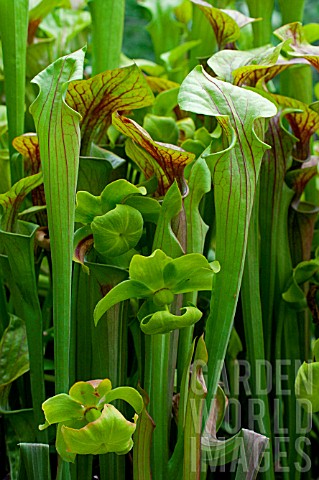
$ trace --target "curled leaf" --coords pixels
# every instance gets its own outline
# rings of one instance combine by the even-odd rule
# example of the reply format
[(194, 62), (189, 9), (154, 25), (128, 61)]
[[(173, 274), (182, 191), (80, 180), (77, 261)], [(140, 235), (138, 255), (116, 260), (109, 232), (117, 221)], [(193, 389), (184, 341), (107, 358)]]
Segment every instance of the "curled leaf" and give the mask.
[(115, 400), (123, 400), (130, 404), (133, 408), (138, 414), (142, 411), (144, 405), (142, 396), (140, 394), (137, 390), (131, 387), (118, 387), (105, 393), (104, 397), (102, 399), (104, 403), (109, 403)]
[(114, 287), (108, 292), (106, 296), (101, 299), (97, 304), (94, 311), (94, 321), (96, 326), (100, 319), (104, 314), (108, 310), (113, 306), (122, 301), (126, 300), (130, 298), (141, 298), (149, 296), (152, 292), (149, 288), (142, 283), (134, 280), (125, 280)]
[(164, 334), (176, 329), (180, 329), (195, 324), (202, 316), (202, 312), (194, 306), (189, 306), (181, 309), (182, 312), (184, 312), (181, 316), (175, 315), (166, 310), (158, 311), (143, 318), (140, 325), (142, 331), (146, 334)]
[(184, 178), (184, 169), (195, 157), (195, 156), (174, 145), (160, 143), (153, 140), (146, 130), (134, 121), (117, 113), (113, 114), (113, 124), (120, 132), (129, 137), (132, 141), (128, 141), (126, 148), (127, 153), (143, 172), (146, 178), (149, 179), (155, 175), (158, 181), (158, 194), (163, 195), (173, 183), (175, 179), (178, 183), (182, 193), (186, 188)]
[[(38, 174), (40, 172), (41, 168), (40, 149), (37, 135), (34, 133), (26, 133), (14, 139), (12, 143), (16, 150), (24, 156), (24, 170), (30, 175)], [(41, 184), (32, 190), (32, 202), (34, 206), (42, 206), (46, 205), (44, 186), (45, 185)], [(37, 220), (40, 225), (45, 226), (47, 225), (47, 217), (46, 212), (37, 212)]]
[(168, 305), (172, 303), (175, 294), (183, 293), (198, 290), (211, 290), (212, 286), (212, 279), (215, 273), (219, 272), (219, 265), (216, 261), (213, 266), (209, 264), (205, 257), (197, 253), (185, 255), (177, 259), (173, 259), (165, 254), (162, 250), (157, 249), (150, 256), (134, 255), (131, 261), (129, 269), (130, 280), (127, 280), (117, 285), (109, 291), (105, 297), (100, 300), (96, 306), (94, 313), (95, 324), (107, 310), (117, 303), (130, 298), (150, 298), (158, 306)]
[(42, 172), (23, 178), (13, 185), (9, 191), (5, 193), (0, 195), (0, 205), (2, 206), (1, 225), (2, 229), (8, 232), (13, 232), (16, 230), (18, 218), (19, 209), (25, 198), (30, 192), (41, 184), (42, 184), (43, 180)]
[(260, 19), (251, 18), (244, 15), (239, 12), (232, 10), (224, 10), (213, 7), (211, 4), (201, 0), (190, 0), (201, 9), (210, 23), (214, 31), (219, 49), (223, 49), (228, 44), (233, 43), (240, 37), (240, 28), (241, 28), (250, 23), (260, 20)]
[(81, 114), (82, 120), (80, 125), (82, 142), (81, 143), (81, 150), (82, 154), (89, 154), (93, 142), (98, 143), (101, 141), (111, 123), (111, 116), (114, 111), (119, 110), (131, 110), (150, 105), (153, 101), (153, 95), (140, 69), (135, 64), (128, 67), (106, 71), (86, 80), (79, 80), (71, 82), (68, 89), (66, 100), (69, 105)]
[(15, 138), (12, 143), (14, 147), (17, 151), (23, 155), (25, 162), (25, 169), (28, 173), (29, 170), (31, 174), (39, 173), (41, 165), (39, 144), (37, 135), (34, 133), (27, 133), (22, 135)]
[(286, 109), (285, 116), (289, 122), (294, 136), (299, 140), (294, 147), (293, 155), (297, 160), (304, 161), (308, 159), (310, 151), (309, 148), (310, 137), (319, 129), (319, 113), (314, 110), (309, 106), (298, 100), (279, 95), (271, 95), (274, 100), (282, 109)]
[(302, 310), (307, 307), (307, 303), (306, 296), (305, 292), (301, 286), (305, 283), (309, 282), (319, 286), (319, 258), (317, 258), (307, 261), (300, 262), (293, 271), (292, 277), (290, 280), (289, 285), (287, 289), (282, 295), (283, 299), (288, 302), (291, 307), (297, 310)]
[(301, 22), (294, 22), (283, 26), (274, 31), (274, 35), (276, 35), (279, 39), (284, 40), (290, 40), (290, 49), (287, 53), (294, 57), (300, 57), (304, 58), (310, 62), (318, 71), (319, 69), (319, 47), (309, 44), (307, 40)]

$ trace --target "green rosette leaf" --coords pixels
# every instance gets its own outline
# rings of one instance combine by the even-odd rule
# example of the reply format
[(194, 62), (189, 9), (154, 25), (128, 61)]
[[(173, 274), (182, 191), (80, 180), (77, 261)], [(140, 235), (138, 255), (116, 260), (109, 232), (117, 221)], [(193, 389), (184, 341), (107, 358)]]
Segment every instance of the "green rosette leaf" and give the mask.
[(44, 412), (46, 420), (44, 425), (39, 426), (39, 429), (42, 430), (52, 424), (57, 423), (69, 421), (73, 419), (75, 420), (83, 418), (85, 407), (77, 401), (72, 399), (69, 395), (62, 393), (48, 399), (42, 404), (42, 408)]
[(61, 433), (64, 439), (67, 451), (76, 454), (103, 454), (113, 452), (119, 454), (124, 454), (130, 451), (133, 445), (132, 436), (136, 427), (135, 423), (129, 422), (114, 406), (107, 404), (104, 407), (100, 417), (82, 428), (76, 429), (63, 425), (61, 429)]
[(165, 286), (171, 289), (173, 293), (184, 293), (203, 290), (212, 290), (212, 281), (214, 273), (217, 273), (220, 269), (218, 262), (214, 262), (214, 271), (207, 260), (203, 255), (196, 253), (191, 254), (185, 255), (170, 261), (165, 267), (163, 274)]
[(116, 205), (123, 202), (123, 200), (132, 195), (145, 195), (147, 190), (143, 187), (138, 187), (124, 179), (119, 179), (106, 186), (101, 195), (101, 201), (103, 212), (106, 212), (116, 207)]
[(69, 451), (67, 446), (63, 435), (61, 430), (63, 426), (67, 426), (75, 429), (75, 428), (79, 429), (83, 427), (87, 424), (87, 422), (84, 417), (82, 420), (72, 421), (58, 424), (57, 427), (56, 444), (55, 444), (57, 452), (61, 457), (65, 461), (74, 463), (76, 456), (76, 454)]
[[(161, 308), (172, 303), (174, 299), (174, 295), (177, 294), (201, 290), (211, 290), (213, 277), (220, 269), (219, 263), (216, 261), (211, 264), (200, 254), (188, 254), (173, 260), (161, 250), (157, 248), (151, 255), (147, 257), (137, 254), (132, 258), (129, 269), (130, 280), (127, 280), (117, 285), (103, 298), (98, 303), (95, 309), (94, 315), (95, 323), (97, 323), (104, 313), (115, 304), (130, 298), (150, 298), (152, 305)], [(185, 314), (186, 321), (188, 322), (189, 314), (188, 309)], [(159, 316), (164, 315), (163, 311), (159, 311)], [(143, 315), (148, 318), (151, 315)]]
[(140, 325), (141, 329), (144, 333), (149, 335), (160, 334), (164, 334), (168, 333), (173, 330), (182, 328), (190, 326), (194, 324), (199, 321), (202, 316), (202, 312), (194, 306), (191, 306), (180, 309), (185, 312), (180, 316), (174, 315), (167, 310), (158, 311), (143, 318)]
[(140, 394), (137, 390), (131, 387), (118, 387), (106, 393), (102, 399), (103, 403), (109, 403), (115, 400), (123, 400), (130, 404), (133, 408), (138, 414), (142, 411), (144, 405), (142, 396)]
[(86, 191), (80, 191), (77, 193), (76, 200), (77, 205), (75, 215), (75, 221), (85, 224), (92, 222), (96, 216), (100, 216), (115, 208), (117, 204), (123, 203), (126, 198), (135, 195), (145, 195), (147, 190), (143, 187), (138, 187), (123, 179), (119, 179), (107, 185), (99, 196), (96, 196)]
[(147, 286), (140, 282), (133, 280), (126, 280), (117, 285), (111, 289), (109, 293), (98, 302), (95, 308), (94, 313), (94, 321), (96, 325), (105, 312), (118, 303), (122, 301), (126, 300), (130, 298), (141, 298), (149, 296), (153, 293)]
[(88, 382), (81, 381), (74, 384), (71, 388), (69, 392), (69, 396), (74, 400), (78, 402), (87, 407), (96, 406), (99, 400), (99, 397), (96, 393), (94, 386)]
[(118, 256), (123, 254), (136, 246), (142, 235), (143, 231), (143, 217), (139, 211), (127, 205), (117, 205), (116, 208), (101, 216), (95, 217), (91, 225), (94, 238), (94, 247), (101, 255), (108, 256)]
[(132, 260), (130, 266), (129, 270), (130, 278), (142, 283), (148, 286), (148, 288), (154, 292), (165, 287), (163, 273), (164, 268), (172, 259), (168, 256), (161, 250), (157, 249), (150, 256), (146, 257), (139, 255), (135, 255)]
[(84, 224), (88, 224), (92, 222), (96, 216), (101, 216), (104, 212), (103, 212), (100, 198), (86, 191), (79, 191), (76, 196), (76, 200), (75, 221)]

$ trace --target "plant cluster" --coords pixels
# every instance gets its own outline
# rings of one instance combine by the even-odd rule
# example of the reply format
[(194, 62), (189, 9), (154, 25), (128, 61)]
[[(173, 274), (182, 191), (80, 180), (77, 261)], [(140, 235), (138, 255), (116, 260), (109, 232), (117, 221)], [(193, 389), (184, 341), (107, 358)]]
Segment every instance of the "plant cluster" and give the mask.
[[(318, 477), (319, 413), (319, 250), (318, 221), (319, 201), (318, 170), (319, 92), (314, 80), (319, 70), (319, 24), (302, 25), (303, 1), (281, 2), (277, 13), (272, 0), (249, 0), (238, 10), (234, 1), (172, 0), (142, 0), (139, 8), (148, 14), (153, 59), (132, 59), (121, 53), (125, 18), (125, 1), (0, 0), (0, 99), (0, 417), (1, 478), (74, 480), (79, 479), (190, 480), (222, 478), (311, 479)], [(274, 18), (278, 24), (272, 36)]]

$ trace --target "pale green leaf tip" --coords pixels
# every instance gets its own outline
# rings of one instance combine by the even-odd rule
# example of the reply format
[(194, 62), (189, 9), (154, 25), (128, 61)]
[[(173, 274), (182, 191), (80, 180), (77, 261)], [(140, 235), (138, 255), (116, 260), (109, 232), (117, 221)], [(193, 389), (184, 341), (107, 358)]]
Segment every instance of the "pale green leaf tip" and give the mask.
[(96, 327), (102, 315), (99, 315), (99, 314), (96, 308), (95, 308), (93, 316), (95, 325)]
[(212, 269), (215, 272), (213, 273), (217, 273), (220, 272), (221, 268), (220, 263), (216, 260), (212, 262), (211, 261), (210, 265)]
[(50, 426), (50, 425), (47, 420), (46, 420), (44, 424), (39, 425), (38, 428), (40, 431), (44, 430)]

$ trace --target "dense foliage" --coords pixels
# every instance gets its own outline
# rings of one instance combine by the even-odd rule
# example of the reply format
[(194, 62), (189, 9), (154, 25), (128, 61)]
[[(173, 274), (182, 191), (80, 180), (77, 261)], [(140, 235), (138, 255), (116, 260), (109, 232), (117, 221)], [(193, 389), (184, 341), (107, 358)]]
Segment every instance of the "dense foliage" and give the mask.
[(318, 227), (319, 193), (318, 178), (319, 84), (319, 24), (312, 22), (319, 11), (314, 2), (259, 0), (235, 1), (173, 0), (86, 0), (0, 0), (0, 209), (0, 479), (83, 479), (186, 480), (230, 478), (240, 479), (316, 479), (319, 474), (318, 448), (319, 444), (319, 244)]

